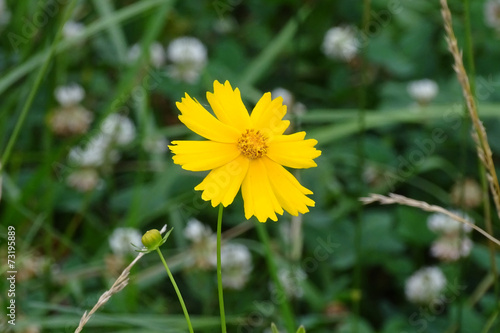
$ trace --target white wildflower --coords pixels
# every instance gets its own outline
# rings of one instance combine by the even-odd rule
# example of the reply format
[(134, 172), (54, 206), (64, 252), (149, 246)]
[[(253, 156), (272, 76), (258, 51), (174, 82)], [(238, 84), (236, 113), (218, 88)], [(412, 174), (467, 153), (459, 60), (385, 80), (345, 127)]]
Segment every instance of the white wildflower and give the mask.
[(486, 24), (491, 27), (496, 29), (500, 29), (500, 0), (491, 0), (484, 3), (484, 12)]
[(102, 121), (100, 128), (103, 135), (108, 137), (111, 141), (115, 143), (119, 146), (125, 146), (131, 143), (135, 138), (136, 133), (134, 124), (128, 117), (117, 114), (111, 114)]
[(167, 73), (172, 77), (176, 79), (190, 83), (193, 83), (197, 81), (207, 61), (207, 50), (203, 43), (199, 40), (193, 37), (179, 37), (171, 42), (168, 46), (167, 51), (167, 59), (172, 62), (172, 65), (168, 66)]
[(431, 255), (443, 261), (455, 261), (463, 257), (467, 257), (470, 253), (473, 247), (473, 243), (470, 238), (466, 237), (461, 237), (457, 234), (452, 235), (445, 235), (434, 241), (431, 247)]
[(73, 39), (78, 38), (82, 36), (84, 32), (85, 26), (83, 23), (70, 20), (71, 21), (68, 21), (64, 24), (62, 33), (65, 38), (70, 40)]
[(100, 181), (100, 178), (98, 173), (95, 169), (91, 168), (86, 168), (84, 169), (76, 170), (69, 174), (66, 179), (66, 183), (70, 186), (81, 192), (89, 192), (95, 189), (98, 185)]
[(54, 133), (62, 136), (83, 134), (87, 132), (93, 119), (93, 114), (82, 106), (76, 105), (59, 108), (51, 112), (48, 117), (48, 122), (49, 126)]
[[(221, 251), (222, 283), (224, 287), (231, 289), (242, 289), (246, 283), (253, 268), (251, 254), (248, 248), (241, 244), (229, 243), (223, 245)], [(216, 255), (212, 256), (212, 265), (216, 267)]]
[(55, 93), (55, 97), (59, 104), (63, 106), (70, 106), (79, 104), (83, 99), (85, 95), (85, 90), (79, 85), (75, 83), (65, 86), (60, 86), (56, 88)]
[(440, 269), (436, 267), (427, 267), (419, 270), (412, 275), (406, 282), (405, 291), (407, 299), (411, 302), (423, 305), (429, 305), (438, 300), (446, 286), (446, 278)]
[(97, 167), (101, 166), (105, 164), (107, 160), (112, 160), (116, 159), (116, 152), (110, 149), (110, 142), (108, 137), (102, 135), (98, 135), (90, 140), (84, 148), (80, 147), (75, 147), (70, 150), (69, 156), (69, 160), (71, 164), (76, 166), (83, 167)]
[[(471, 227), (467, 225), (460, 222), (456, 221), (447, 215), (439, 213), (435, 213), (430, 215), (427, 220), (428, 228), (432, 231), (439, 233), (448, 234), (452, 234), (459, 233), (461, 229), (468, 234), (472, 229)], [(474, 223), (471, 217), (464, 213), (460, 211), (452, 211), (451, 212), (461, 217), (470, 223)]]
[(283, 101), (283, 104), (290, 108), (293, 106), (294, 102), (294, 97), (292, 93), (288, 90), (284, 88), (280, 87), (278, 87), (271, 91), (272, 100), (278, 97), (282, 97)]
[(5, 0), (0, 0), (0, 25), (7, 25), (10, 21), (11, 17), (11, 13), (8, 9)]
[(209, 226), (206, 225), (199, 221), (199, 220), (193, 218), (188, 221), (186, 226), (184, 230), (184, 236), (189, 240), (196, 243), (207, 237), (210, 237), (213, 233)]
[(281, 87), (276, 87), (271, 93), (272, 98), (274, 99), (278, 97), (283, 97), (283, 104), (287, 106), (288, 114), (294, 114), (298, 116), (305, 114), (307, 110), (304, 104), (296, 101), (294, 95), (290, 91), (286, 89)]
[(231, 16), (230, 18), (226, 17), (222, 17), (218, 19), (215, 22), (213, 27), (216, 32), (222, 34), (226, 34), (230, 33), (234, 31), (237, 25), (236, 21)]
[(112, 251), (117, 255), (124, 256), (128, 254), (132, 254), (136, 253), (133, 245), (139, 247), (143, 244), (141, 240), (142, 236), (138, 230), (134, 228), (116, 228), (112, 233), (109, 238), (109, 244)]
[(158, 134), (153, 134), (155, 135), (150, 135), (145, 137), (143, 140), (142, 145), (145, 151), (146, 151), (153, 154), (159, 154), (167, 152), (168, 150), (167, 148), (169, 144), (169, 142), (165, 136)]
[(407, 87), (407, 90), (411, 98), (418, 102), (421, 105), (426, 105), (430, 103), (436, 96), (438, 94), (439, 88), (436, 82), (432, 80), (428, 79), (421, 79), (423, 80), (418, 80), (410, 82)]
[(468, 178), (456, 183), (453, 187), (451, 191), (451, 200), (454, 205), (461, 207), (470, 208), (474, 208), (478, 207), (481, 203), (483, 194), (480, 185), (473, 179)]
[[(149, 52), (149, 60), (152, 65), (157, 68), (161, 67), (165, 64), (166, 58), (165, 52), (163, 47), (159, 42), (155, 42), (150, 45)], [(135, 62), (139, 57), (141, 53), (141, 46), (138, 44), (134, 44), (130, 49), (128, 53), (128, 62)]]
[(349, 26), (347, 27), (335, 27), (328, 30), (325, 35), (322, 46), (322, 50), (324, 54), (328, 57), (332, 59), (347, 61), (351, 61), (357, 54), (359, 50), (360, 46), (360, 42), (357, 36), (357, 32), (355, 28)]
[[(306, 273), (299, 267), (280, 268), (278, 272), (278, 277), (283, 287), (285, 292), (288, 297), (301, 298), (304, 293), (301, 283), (307, 279)], [(271, 285), (271, 290), (276, 292), (276, 287), (273, 285)]]
[(210, 227), (204, 224), (195, 218), (189, 220), (184, 231), (184, 236), (192, 242), (192, 251), (194, 262), (194, 266), (201, 269), (208, 269), (216, 266), (216, 261), (214, 265), (213, 258), (216, 253), (217, 240), (216, 236), (213, 232)]

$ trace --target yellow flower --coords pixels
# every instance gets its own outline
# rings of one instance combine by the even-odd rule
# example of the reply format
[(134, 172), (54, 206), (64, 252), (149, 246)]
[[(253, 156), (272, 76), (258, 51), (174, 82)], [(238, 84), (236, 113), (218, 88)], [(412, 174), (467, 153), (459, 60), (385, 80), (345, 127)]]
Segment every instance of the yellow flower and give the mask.
[(322, 152), (314, 148), (318, 141), (312, 139), (304, 140), (306, 133), (302, 132), (289, 135), (283, 135), (290, 122), (282, 119), (286, 112), (286, 106), (282, 104), (282, 97), (271, 100), (271, 93), (266, 93), (260, 99), (250, 115), (242, 102), (239, 89), (233, 90), (228, 80), (224, 85), (215, 80), (214, 85), (214, 93), (207, 92), (207, 99), (216, 117), (211, 114), (197, 101), (192, 99), (188, 94), (176, 104), (181, 113), (179, 119), (192, 131), (209, 140), (207, 141), (173, 141), (169, 147), (174, 154), (173, 161), (184, 169), (192, 171), (211, 171), (195, 189), (202, 191), (202, 199), (211, 202), (214, 207), (221, 203), (225, 207), (232, 203), (241, 186), (244, 203), (245, 216), (248, 220), (254, 214), (260, 222), (266, 222), (267, 218), (277, 221), (276, 213), (283, 214), (283, 209), (295, 216), (309, 211), (307, 206), (314, 206), (314, 201), (305, 195), (313, 193), (300, 184), (297, 180), (284, 166), (294, 168), (308, 168), (317, 166), (313, 159), (319, 156)]

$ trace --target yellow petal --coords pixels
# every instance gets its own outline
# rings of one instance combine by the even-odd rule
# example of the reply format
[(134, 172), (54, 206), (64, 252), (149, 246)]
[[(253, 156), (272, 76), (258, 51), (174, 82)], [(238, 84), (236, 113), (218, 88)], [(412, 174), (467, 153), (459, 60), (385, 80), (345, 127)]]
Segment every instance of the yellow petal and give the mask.
[(214, 93), (207, 92), (207, 99), (218, 119), (225, 124), (236, 128), (242, 132), (250, 127), (250, 117), (247, 110), (242, 101), (239, 89), (237, 87), (234, 92), (228, 80), (224, 85), (215, 80), (214, 85)]
[(301, 185), (293, 175), (283, 167), (266, 157), (262, 158), (262, 159), (265, 166), (270, 183), (280, 205), (288, 212), (292, 215), (297, 216), (299, 212), (303, 214), (309, 211), (308, 206), (314, 207), (315, 204), (313, 200), (307, 197), (306, 194), (312, 194), (311, 191)]
[(202, 199), (206, 201), (211, 201), (213, 208), (221, 203), (226, 207), (232, 203), (247, 173), (249, 165), (249, 159), (240, 155), (240, 156), (228, 163), (218, 168), (211, 171), (200, 184), (195, 187), (195, 190), (203, 191), (202, 195)]
[(256, 105), (252, 112), (251, 117), (253, 128), (257, 129), (262, 133), (268, 137), (272, 137), (274, 135), (281, 135), (288, 127), (290, 122), (282, 119), (286, 113), (286, 105), (282, 105), (283, 98), (281, 97), (271, 100), (271, 93), (265, 93)]
[(301, 132), (290, 135), (284, 135), (276, 136), (268, 143), (267, 154), (268, 157), (277, 163), (288, 167), (297, 168), (308, 168), (317, 166), (313, 159), (321, 155), (321, 151), (313, 147), (317, 144), (317, 140), (312, 139), (304, 140), (305, 132)]
[(251, 216), (255, 215), (260, 222), (265, 222), (270, 217), (273, 221), (277, 221), (277, 217), (275, 213), (283, 214), (283, 210), (278, 201), (270, 184), (266, 169), (262, 161), (264, 159), (260, 158), (251, 161), (247, 174), (242, 184), (242, 194), (244, 202), (245, 217), (249, 220)]
[(181, 165), (183, 169), (193, 171), (204, 171), (214, 169), (230, 162), (240, 155), (240, 152), (235, 143), (224, 143), (209, 141), (173, 141), (169, 148), (176, 155), (172, 157), (175, 164)]
[(238, 140), (240, 133), (237, 129), (221, 122), (212, 115), (198, 102), (194, 100), (186, 93), (185, 98), (180, 102), (175, 103), (181, 112), (179, 119), (190, 129), (201, 136), (213, 141), (230, 143)]

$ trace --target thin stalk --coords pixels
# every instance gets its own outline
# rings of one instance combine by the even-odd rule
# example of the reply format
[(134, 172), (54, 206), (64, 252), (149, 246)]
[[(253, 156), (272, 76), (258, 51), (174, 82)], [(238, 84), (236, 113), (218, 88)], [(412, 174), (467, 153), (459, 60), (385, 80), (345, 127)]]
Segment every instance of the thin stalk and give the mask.
[[(465, 52), (467, 64), (467, 70), (469, 74), (469, 80), (471, 88), (471, 92), (474, 97), (476, 96), (475, 91), (475, 70), (471, 22), (470, 17), (470, 0), (463, 0), (464, 6), (464, 16), (465, 38)], [(489, 186), (485, 168), (481, 162), (481, 161), (478, 157), (478, 169), (479, 171), (483, 196), (483, 212), (485, 223), (485, 229), (489, 234), (493, 235), (492, 221), (491, 216), (491, 207), (489, 199)], [(497, 270), (495, 258), (496, 254), (495, 246), (492, 242), (488, 242), (488, 246), (490, 254), (491, 271), (496, 278), (497, 275)], [(498, 279), (494, 279), (494, 288), (497, 301), (499, 300), (500, 294)]]
[(222, 333), (227, 333), (224, 305), (223, 290), (222, 281), (221, 258), (221, 233), (222, 225), (223, 205), (220, 203), (219, 207), (217, 227), (217, 271), (218, 291), (219, 303), (220, 313), (221, 325)]
[(286, 327), (288, 332), (295, 332), (295, 319), (289, 302), (282, 284), (278, 277), (277, 268), (273, 258), (273, 254), (271, 250), (270, 241), (269, 236), (265, 227), (262, 223), (258, 222), (256, 228), (260, 239), (264, 246), (265, 253), (267, 265), (273, 281), (276, 287), (278, 295), (277, 302), (279, 303), (281, 314), (284, 319)]
[[(353, 300), (354, 316), (352, 330), (354, 333), (358, 332), (358, 319), (360, 315), (361, 292), (362, 278), (362, 256), (361, 252), (363, 208), (361, 205), (356, 213), (356, 222), (354, 240), (354, 244), (356, 256), (356, 261), (353, 274)], [(366, 80), (367, 66), (362, 49), (361, 56), (361, 82), (358, 91), (359, 100), (358, 123), (360, 134), (358, 138), (358, 145), (357, 149), (358, 159), (358, 179), (362, 179), (365, 166), (364, 153), (365, 148), (364, 144), (366, 128), (366, 112), (367, 84)], [(370, 16), (371, 0), (363, 0), (362, 22), (361, 23), (363, 31), (367, 33), (369, 28)], [(363, 196), (365, 191), (363, 183), (360, 181), (358, 197)]]
[(181, 294), (176, 283), (172, 274), (159, 248), (156, 249), (156, 250), (165, 268), (168, 275), (177, 295), (182, 308), (188, 325), (189, 332), (192, 333), (194, 332), (192, 326), (188, 312)]
[(496, 310), (488, 320), (485, 325), (482, 331), (482, 333), (488, 333), (492, 327), (496, 320), (499, 314), (499, 310)]

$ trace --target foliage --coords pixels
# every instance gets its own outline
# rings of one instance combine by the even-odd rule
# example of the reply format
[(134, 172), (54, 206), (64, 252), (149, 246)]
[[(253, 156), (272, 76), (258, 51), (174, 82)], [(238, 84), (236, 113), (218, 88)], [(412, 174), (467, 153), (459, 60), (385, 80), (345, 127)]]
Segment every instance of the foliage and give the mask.
[[(441, 206), (465, 210), (483, 230), (490, 215), (493, 235), (499, 235), (498, 218), (491, 200), (487, 206), (466, 207), (452, 201), (450, 194), (454, 184), (468, 177), (482, 183), (478, 160), (461, 92), (444, 38), (439, 2), (372, 0), (370, 12), (371, 27), (363, 36), (358, 55), (353, 61), (327, 58), (321, 48), (326, 31), (334, 26), (362, 26), (363, 4), (359, 1), (224, 0), (194, 1), (153, 0), (129, 1), (28, 1), (6, 1), (11, 19), (0, 27), (0, 93), (0, 143), (3, 165), (0, 210), (0, 234), (2, 273), (6, 272), (8, 225), (16, 229), (16, 333), (35, 327), (41, 332), (74, 332), (83, 313), (92, 307), (134, 256), (120, 258), (112, 254), (108, 240), (115, 228), (130, 227), (145, 231), (167, 225), (174, 230), (162, 251), (183, 295), (195, 332), (218, 332), (219, 324), (215, 271), (193, 267), (193, 247), (182, 231), (192, 217), (215, 229), (218, 213), (193, 190), (205, 174), (188, 173), (172, 163), (166, 144), (157, 152), (145, 147), (153, 138), (195, 139), (178, 120), (176, 104), (186, 92), (207, 106), (204, 92), (212, 90), (213, 80), (228, 81), (240, 89), (245, 103), (250, 110), (263, 93), (282, 86), (293, 94), (294, 104), (288, 107), (293, 127), (318, 140), (322, 154), (316, 161), (319, 167), (296, 173), (302, 184), (314, 192), (315, 207), (298, 219), (286, 214), (275, 223), (265, 223), (278, 267), (301, 268), (307, 277), (293, 287), (303, 292), (290, 297), (297, 324), (309, 332), (495, 332), (500, 330), (498, 272), (500, 257), (480, 234), (471, 234), (474, 245), (470, 256), (455, 262), (441, 262), (429, 253), (436, 237), (426, 226), (427, 213), (409, 207), (362, 206), (358, 198), (373, 192), (385, 194), (393, 192)], [(162, 263), (149, 254), (133, 267), (128, 285), (93, 316), (86, 326), (86, 332), (185, 332), (187, 327), (176, 294), (166, 278)], [(243, 290), (225, 290), (226, 318), (229, 332), (262, 332), (274, 323), (285, 328), (280, 310), (280, 296), (273, 292), (263, 244), (259, 240), (255, 220), (245, 221), (240, 195), (224, 212), (223, 226), (226, 238), (251, 249), (253, 270)], [(498, 166), (499, 142), (500, 73), (496, 70), (500, 49), (499, 32), (485, 23), (483, 1), (450, 1), (459, 47), (468, 50), (466, 16), (470, 16), (473, 53), (465, 52), (465, 63), (474, 84), (479, 113), (489, 135), (494, 160)], [(81, 193), (67, 184), (68, 177), (80, 169), (67, 159), (73, 146), (86, 146), (98, 134), (101, 122), (114, 112), (132, 119), (137, 132), (132, 142), (118, 149), (121, 158), (98, 167), (99, 181), (94, 190)], [(129, 62), (128, 49), (137, 42), (145, 52), (155, 40), (165, 47), (178, 36), (195, 36), (207, 47), (208, 59), (196, 82), (184, 82), (168, 74), (172, 61), (160, 67), (152, 66), (146, 53)], [(66, 137), (57, 136), (49, 129), (49, 117), (59, 106), (54, 94), (56, 87), (77, 81), (87, 92), (81, 104), (93, 113), (93, 122), (88, 133)], [(426, 266), (440, 266), (449, 283), (438, 305), (427, 307), (412, 304), (405, 299), (405, 281), (417, 270)], [(407, 92), (408, 82), (428, 77), (437, 82), (440, 91), (431, 103), (419, 106)], [(62, 25), (69, 17), (85, 25), (80, 37), (64, 38)], [(306, 107), (306, 112), (294, 112), (299, 102)], [(6, 309), (8, 299), (1, 296), (0, 306)], [(1, 279), (0, 288), (6, 290), (8, 280)], [(0, 325), (10, 328), (2, 314)], [(469, 54), (474, 54), (472, 69)]]

